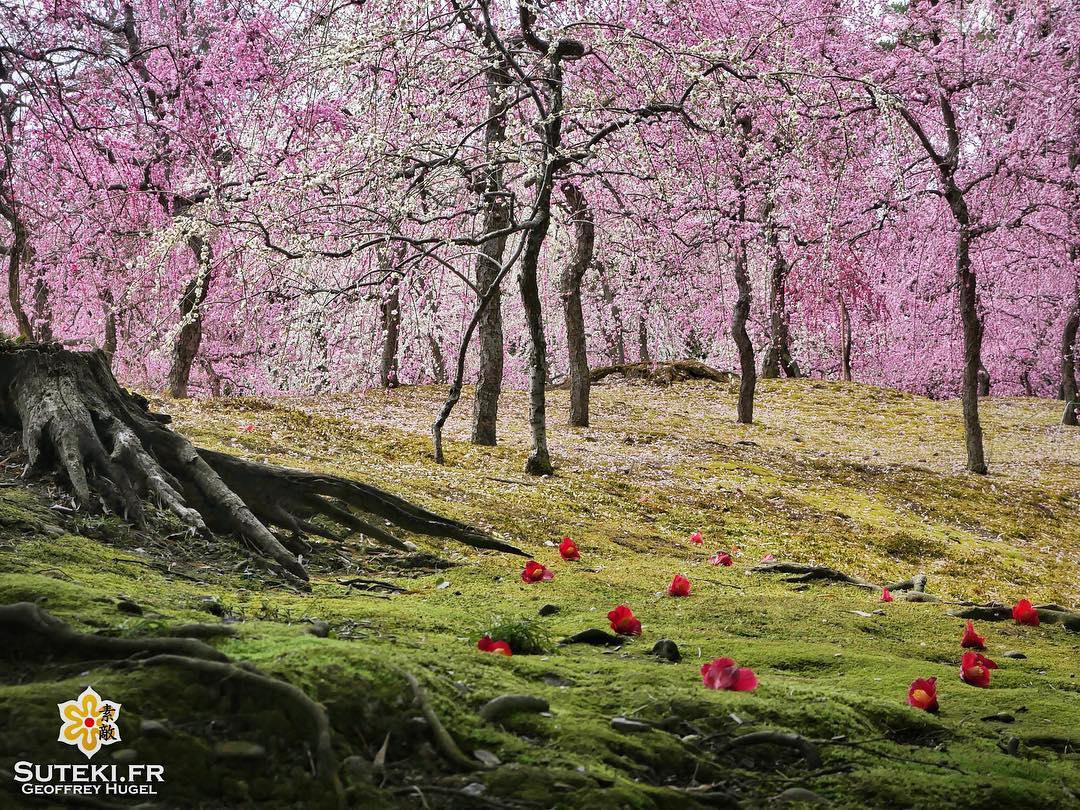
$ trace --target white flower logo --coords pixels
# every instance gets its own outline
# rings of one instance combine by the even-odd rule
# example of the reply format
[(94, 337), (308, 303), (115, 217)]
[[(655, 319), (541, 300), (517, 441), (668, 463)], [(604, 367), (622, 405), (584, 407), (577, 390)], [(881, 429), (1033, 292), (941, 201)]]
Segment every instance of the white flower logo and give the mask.
[(58, 704), (62, 724), (58, 741), (70, 745), (76, 745), (89, 760), (103, 745), (110, 745), (121, 740), (117, 722), (121, 704), (103, 700), (92, 687), (88, 687), (77, 699)]

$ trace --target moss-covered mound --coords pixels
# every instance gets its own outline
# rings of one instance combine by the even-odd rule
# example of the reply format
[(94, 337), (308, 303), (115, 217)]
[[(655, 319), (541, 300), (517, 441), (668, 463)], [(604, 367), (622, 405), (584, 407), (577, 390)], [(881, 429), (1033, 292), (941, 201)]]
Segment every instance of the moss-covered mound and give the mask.
[[(449, 423), (446, 467), (430, 461), (427, 431), (440, 391), (414, 388), (314, 401), (226, 400), (158, 403), (197, 444), (254, 458), (360, 478), (495, 532), (528, 549), (556, 574), (551, 581), (521, 582), (522, 559), (412, 538), (422, 551), (402, 557), (354, 537), (342, 545), (314, 541), (305, 560), (313, 576), (312, 593), (298, 593), (249, 563), (246, 553), (190, 537), (166, 521), (142, 533), (115, 520), (71, 513), (58, 490), (18, 485), (14, 460), (0, 493), (0, 604), (32, 600), (79, 631), (115, 636), (165, 636), (181, 625), (229, 623), (235, 634), (209, 640), (231, 659), (297, 686), (326, 708), (346, 804), (352, 807), (762, 807), (813, 793), (838, 807), (1071, 807), (1080, 795), (1080, 636), (1059, 625), (975, 622), (999, 667), (985, 690), (959, 680), (961, 620), (949, 615), (959, 601), (1053, 602), (1074, 610), (1080, 605), (1080, 433), (1056, 425), (1057, 404), (1028, 399), (987, 400), (984, 410), (992, 475), (963, 475), (959, 406), (864, 386), (804, 381), (764, 381), (755, 426), (733, 424), (734, 395), (725, 383), (691, 382), (664, 388), (612, 385), (595, 389), (592, 429), (564, 428), (565, 392), (553, 392), (551, 442), (558, 474), (538, 481), (520, 474), (526, 443), (523, 397), (507, 398), (500, 448), (468, 446), (464, 412)], [(294, 705), (245, 682), (134, 661), (94, 660), (45, 644), (7, 644), (0, 660), (0, 806), (40, 806), (11, 789), (14, 761), (86, 763), (79, 751), (57, 743), (57, 703), (75, 698), (87, 684), (122, 705), (121, 742), (98, 752), (92, 764), (132, 761), (164, 764), (167, 782), (152, 802), (159, 807), (331, 807), (339, 802), (331, 781), (315, 776), (311, 730)], [(827, 566), (878, 584), (925, 573), (936, 603), (881, 602), (877, 591), (831, 582), (787, 583), (782, 576), (749, 572), (765, 556)], [(608, 629), (606, 613), (618, 604), (630, 605), (643, 624), (643, 635), (616, 646), (557, 643), (587, 628)], [(702, 687), (700, 665), (722, 655), (754, 669), (761, 685), (753, 692), (716, 692)], [(550, 709), (483, 720), (477, 710), (506, 693), (546, 699)], [(456, 766), (406, 681), (416, 676), (431, 712), (477, 769)], [(932, 716), (905, 704), (912, 679), (937, 677), (941, 712)], [(821, 763), (787, 743), (731, 744), (738, 736), (767, 729), (809, 739)], [(511, 657), (479, 653), (475, 640), (491, 630), (523, 651)], [(662, 661), (649, 653), (661, 637), (676, 642), (682, 661)], [(555, 545), (566, 534), (576, 539), (582, 560), (564, 563)], [(665, 592), (677, 572), (692, 580), (692, 595), (676, 600)], [(730, 568), (709, 563), (721, 548), (735, 555)]]

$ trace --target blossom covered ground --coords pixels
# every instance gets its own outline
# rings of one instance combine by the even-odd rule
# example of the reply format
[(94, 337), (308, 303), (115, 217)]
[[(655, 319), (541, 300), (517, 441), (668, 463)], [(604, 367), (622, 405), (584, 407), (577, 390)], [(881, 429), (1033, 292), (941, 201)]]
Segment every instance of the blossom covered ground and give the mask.
[[(861, 385), (799, 380), (762, 382), (758, 424), (737, 426), (730, 419), (735, 391), (714, 382), (660, 387), (613, 384), (595, 388), (593, 427), (571, 430), (556, 419), (551, 433), (556, 476), (526, 480), (518, 470), (528, 446), (521, 393), (508, 395), (500, 448), (469, 446), (465, 418), (449, 423), (446, 466), (433, 464), (426, 431), (440, 390), (413, 388), (318, 400), (158, 401), (196, 443), (262, 460), (355, 476), (487, 528), (527, 549), (546, 572), (523, 581), (526, 560), (413, 537), (422, 551), (402, 558), (351, 540), (343, 546), (317, 544), (310, 552), (311, 594), (293, 592), (229, 552), (209, 553), (198, 540), (50, 510), (45, 490), (0, 487), (0, 603), (32, 599), (80, 629), (121, 635), (162, 634), (177, 623), (236, 621), (237, 637), (216, 642), (226, 654), (293, 682), (327, 707), (350, 807), (636, 807), (761, 806), (793, 789), (810, 790), (839, 807), (1069, 807), (1080, 793), (1080, 637), (1058, 625), (964, 620), (947, 615), (959, 600), (1080, 604), (1080, 542), (1076, 530), (1080, 435), (1059, 425), (1058, 403), (1034, 399), (990, 399), (983, 403), (993, 475), (964, 475), (959, 405)], [(318, 807), (323, 800), (309, 776), (302, 723), (262, 700), (169, 671), (21, 661), (0, 668), (0, 722), (21, 732), (0, 739), (0, 756), (56, 757), (56, 706), (89, 685), (124, 706), (121, 748), (166, 765), (172, 803), (182, 806)], [(881, 592), (840, 584), (794, 584), (749, 570), (769, 554), (777, 560), (827, 565), (879, 584), (926, 573), (928, 590), (946, 603), (883, 602)], [(415, 676), (458, 746), (496, 766), (466, 774), (447, 764), (406, 685), (405, 672)], [(607, 614), (623, 604), (642, 625), (615, 647), (556, 643), (585, 629), (617, 630)], [(547, 699), (551, 710), (483, 721), (477, 708), (505, 693)], [(789, 746), (732, 747), (731, 739), (768, 729), (814, 740), (820, 764)], [(221, 754), (239, 740), (263, 747), (262, 759), (236, 761)], [(683, 660), (673, 664), (649, 654), (660, 638), (675, 641)], [(477, 649), (485, 634), (516, 648), (510, 657)], [(148, 719), (164, 722), (169, 735), (142, 733)], [(398, 590), (345, 581), (358, 577), (392, 583)], [(553, 391), (553, 413), (565, 411), (565, 392)], [(330, 637), (311, 633), (324, 621)]]

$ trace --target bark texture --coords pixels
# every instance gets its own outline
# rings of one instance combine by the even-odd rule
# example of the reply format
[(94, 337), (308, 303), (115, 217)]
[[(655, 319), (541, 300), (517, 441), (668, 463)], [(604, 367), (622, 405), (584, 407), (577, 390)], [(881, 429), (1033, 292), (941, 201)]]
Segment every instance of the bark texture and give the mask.
[(175, 398), (186, 398), (193, 364), (202, 340), (202, 306), (209, 291), (212, 257), (210, 244), (199, 236), (191, 236), (188, 241), (188, 245), (195, 259), (196, 271), (194, 276), (185, 288), (179, 304), (180, 316), (180, 329), (173, 345), (171, 363), (167, 378), (169, 394)]
[(1076, 357), (1077, 332), (1080, 327), (1080, 301), (1076, 301), (1063, 329), (1061, 351), (1062, 356), (1061, 367), (1061, 381), (1062, 397), (1065, 402), (1062, 420), (1063, 425), (1075, 426), (1079, 423), (1077, 411), (1080, 407), (1077, 398)]
[(841, 359), (842, 379), (848, 382), (852, 381), (852, 372), (851, 357), (852, 339), (850, 315), (846, 303), (842, 297), (839, 301), (841, 328)]
[(737, 348), (740, 365), (740, 384), (737, 408), (737, 422), (745, 424), (753, 424), (754, 396), (757, 378), (753, 344), (746, 329), (752, 301), (752, 294), (747, 262), (745, 244), (741, 240), (736, 248), (735, 263), (735, 277), (738, 290), (738, 297), (733, 309), (732, 322), (732, 334)]

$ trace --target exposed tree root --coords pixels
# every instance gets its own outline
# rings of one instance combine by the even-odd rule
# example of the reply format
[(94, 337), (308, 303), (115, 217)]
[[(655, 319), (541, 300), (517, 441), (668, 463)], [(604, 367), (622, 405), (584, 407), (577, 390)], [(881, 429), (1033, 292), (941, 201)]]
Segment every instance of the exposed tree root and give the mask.
[(430, 727), (435, 744), (440, 753), (455, 767), (461, 770), (470, 771), (480, 770), (487, 767), (480, 762), (464, 754), (435, 712), (428, 699), (425, 691), (415, 676), (408, 672), (402, 672), (403, 676), (413, 692), (414, 698)]
[(781, 561), (761, 563), (749, 570), (756, 573), (778, 573), (796, 575), (783, 579), (787, 583), (805, 583), (815, 581), (832, 581), (872, 590), (887, 589), (891, 592), (907, 591), (906, 601), (937, 601), (937, 598), (925, 593), (927, 578), (925, 574), (919, 574), (908, 579), (884, 585), (879, 585), (860, 578), (848, 575), (838, 570), (829, 567)]
[(675, 382), (697, 379), (704, 379), (724, 383), (738, 379), (738, 375), (725, 371), (720, 371), (696, 360), (677, 360), (679, 361), (653, 363), (649, 362), (628, 363), (595, 368), (590, 371), (590, 382), (598, 382), (614, 374), (620, 374), (627, 378), (643, 380), (659, 385), (669, 385)]
[(539, 713), (550, 711), (549, 703), (546, 699), (531, 695), (502, 695), (487, 702), (479, 711), (480, 717), (488, 722), (497, 722), (507, 715), (519, 712)]
[(809, 767), (815, 770), (822, 768), (821, 758), (816, 746), (809, 740), (797, 734), (768, 730), (763, 730), (746, 734), (733, 738), (723, 746), (723, 750), (728, 750), (756, 745), (767, 744), (784, 746), (796, 748), (801, 754)]
[(458, 521), (443, 517), (375, 487), (342, 478), (256, 463), (196, 447), (166, 425), (170, 417), (150, 412), (146, 399), (119, 388), (102, 352), (70, 352), (58, 346), (0, 344), (0, 419), (21, 432), (21, 444), (29, 460), (28, 472), (61, 474), (80, 507), (93, 512), (102, 504), (139, 527), (145, 524), (142, 500), (148, 497), (175, 514), (192, 532), (205, 534), (211, 531), (236, 535), (298, 583), (308, 578), (303, 565), (268, 527), (281, 527), (299, 541), (306, 533), (338, 540), (338, 533), (313, 519), (324, 518), (349, 532), (358, 531), (382, 543), (402, 550), (409, 547), (383, 526), (357, 515), (353, 509), (420, 534), (453, 538), (473, 547), (522, 554), (521, 550)]
[[(950, 615), (966, 619), (976, 619), (986, 621), (1012, 621), (1012, 607), (1005, 605), (987, 604), (966, 606), (959, 610), (951, 611)], [(1060, 605), (1050, 604), (1034, 606), (1039, 616), (1040, 622), (1051, 624), (1060, 622), (1065, 629), (1075, 632), (1080, 632), (1080, 614), (1063, 609)]]
[(6, 648), (23, 652), (42, 647), (73, 657), (84, 656), (96, 659), (116, 659), (142, 655), (169, 654), (210, 661), (224, 662), (230, 660), (218, 650), (194, 638), (118, 638), (80, 633), (42, 609), (36, 603), (23, 602), (0, 606), (0, 641)]

